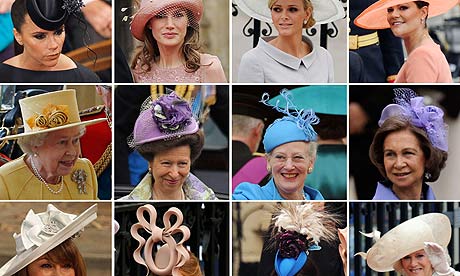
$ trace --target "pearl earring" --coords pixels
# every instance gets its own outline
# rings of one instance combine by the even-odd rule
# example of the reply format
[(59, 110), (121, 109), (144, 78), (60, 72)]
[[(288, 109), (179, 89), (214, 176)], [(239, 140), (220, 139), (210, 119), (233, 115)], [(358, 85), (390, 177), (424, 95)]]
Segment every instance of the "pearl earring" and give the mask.
[(306, 19), (304, 19), (303, 23), (305, 26), (308, 22)]

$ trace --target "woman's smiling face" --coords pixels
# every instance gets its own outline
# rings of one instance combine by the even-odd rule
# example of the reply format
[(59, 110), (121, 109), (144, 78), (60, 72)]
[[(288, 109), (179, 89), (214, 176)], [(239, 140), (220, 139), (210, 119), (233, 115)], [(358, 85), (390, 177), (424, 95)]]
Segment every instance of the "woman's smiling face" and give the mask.
[(388, 134), (383, 143), (383, 153), (384, 165), (387, 178), (393, 183), (395, 189), (405, 189), (417, 186), (421, 187), (424, 173), (426, 159), (417, 137), (409, 130), (405, 129)]
[(403, 38), (414, 33), (416, 30), (425, 28), (425, 24), (424, 21), (428, 13), (428, 7), (418, 8), (414, 1), (402, 4), (393, 6), (387, 9), (387, 20), (394, 35)]
[(315, 159), (310, 156), (310, 143), (300, 141), (296, 141), (280, 145), (273, 150), (268, 156), (268, 163), (271, 168), (271, 172), (276, 186), (280, 194), (285, 198), (283, 195), (292, 195), (296, 193), (302, 193), (304, 182), (307, 176), (310, 167), (312, 167)]
[(400, 260), (404, 273), (404, 275), (409, 276), (418, 276), (416, 275), (425, 276), (431, 276), (433, 272), (432, 265), (428, 258), (426, 252), (422, 249), (410, 254), (404, 257)]

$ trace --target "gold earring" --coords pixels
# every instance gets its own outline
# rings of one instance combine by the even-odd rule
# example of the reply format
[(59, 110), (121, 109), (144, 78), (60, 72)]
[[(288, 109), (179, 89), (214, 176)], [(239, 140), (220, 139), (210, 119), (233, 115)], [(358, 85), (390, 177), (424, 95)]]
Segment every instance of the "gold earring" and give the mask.
[(313, 170), (313, 168), (311, 167), (308, 168), (308, 173), (311, 174)]

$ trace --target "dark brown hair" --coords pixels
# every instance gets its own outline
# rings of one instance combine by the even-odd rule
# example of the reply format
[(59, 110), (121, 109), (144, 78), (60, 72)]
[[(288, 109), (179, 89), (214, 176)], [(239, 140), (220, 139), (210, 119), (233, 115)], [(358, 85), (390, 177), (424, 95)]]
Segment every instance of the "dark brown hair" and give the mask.
[(189, 145), (191, 152), (190, 156), (192, 163), (198, 158), (201, 152), (204, 145), (204, 135), (201, 129), (197, 133), (185, 135), (178, 138), (173, 139), (169, 140), (159, 140), (151, 142), (146, 143), (138, 146), (137, 150), (147, 161), (151, 162), (156, 154), (173, 148), (185, 145)]
[[(419, 9), (420, 9), (426, 6), (428, 7), (429, 5), (429, 3), (424, 1), (414, 1), (414, 2)], [(427, 15), (424, 19), (424, 27), (427, 28), (427, 24), (426, 22), (428, 17), (428, 13)]]
[[(152, 30), (148, 28), (148, 22), (144, 28), (144, 41), (143, 46), (140, 46), (132, 62), (131, 66), (132, 70), (136, 68), (138, 61), (141, 68), (147, 67), (147, 72), (151, 70), (151, 61), (155, 62), (159, 60), (160, 54), (157, 41), (155, 39), (152, 34)], [(186, 72), (194, 72), (198, 70), (200, 66), (200, 54), (198, 50), (201, 48), (199, 40), (199, 30), (188, 25), (183, 45), (181, 47), (181, 51), (184, 57), (186, 64)], [(192, 22), (194, 19), (193, 13), (188, 10), (186, 10), (187, 18)]]
[[(75, 244), (71, 239), (68, 239), (53, 249), (43, 255), (51, 262), (57, 264), (71, 264), (76, 276), (87, 276), (86, 266), (83, 258), (80, 252)], [(18, 276), (29, 276), (27, 269), (26, 267), (21, 270), (14, 275)]]
[(391, 133), (399, 131), (408, 130), (415, 135), (424, 154), (425, 158), (425, 173), (429, 173), (429, 177), (424, 179), (425, 182), (434, 182), (439, 178), (440, 172), (445, 166), (448, 155), (448, 153), (437, 148), (432, 145), (424, 130), (414, 126), (407, 119), (395, 116), (387, 119), (377, 131), (369, 150), (369, 156), (372, 162), (383, 176), (387, 178), (384, 165), (383, 145), (387, 136)]

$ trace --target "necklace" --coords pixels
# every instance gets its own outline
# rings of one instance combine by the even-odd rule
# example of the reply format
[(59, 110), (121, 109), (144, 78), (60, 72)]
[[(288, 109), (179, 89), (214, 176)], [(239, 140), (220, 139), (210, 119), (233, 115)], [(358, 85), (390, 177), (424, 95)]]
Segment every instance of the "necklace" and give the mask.
[(33, 159), (33, 157), (30, 158), (31, 162), (31, 165), (35, 176), (42, 182), (43, 182), (49, 191), (54, 194), (59, 194), (63, 189), (63, 178), (64, 177), (60, 176), (60, 186), (58, 190), (57, 191), (52, 189), (50, 186), (51, 185), (47, 183), (39, 173), (38, 170), (35, 165)]

